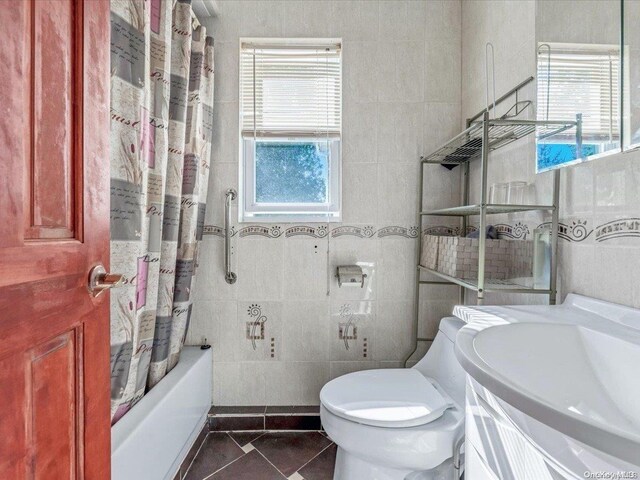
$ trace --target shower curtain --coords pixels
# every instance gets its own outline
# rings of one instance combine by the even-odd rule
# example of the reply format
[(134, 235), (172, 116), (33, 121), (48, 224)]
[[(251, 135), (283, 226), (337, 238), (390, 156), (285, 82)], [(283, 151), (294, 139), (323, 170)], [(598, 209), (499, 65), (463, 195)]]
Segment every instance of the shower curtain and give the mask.
[(112, 424), (116, 422), (178, 362), (189, 324), (199, 241), (202, 235), (209, 170), (213, 113), (213, 42), (193, 14), (189, 0), (111, 0), (111, 122), (110, 141), (111, 155), (111, 271), (125, 275), (125, 286), (111, 291), (111, 408)]

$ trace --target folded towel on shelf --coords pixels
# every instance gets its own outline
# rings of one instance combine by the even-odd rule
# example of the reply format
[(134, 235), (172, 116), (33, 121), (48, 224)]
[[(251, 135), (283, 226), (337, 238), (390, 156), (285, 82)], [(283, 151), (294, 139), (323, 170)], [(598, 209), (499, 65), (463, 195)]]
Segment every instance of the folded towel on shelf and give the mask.
[[(486, 227), (486, 238), (489, 239), (498, 239), (498, 233), (496, 227), (492, 225), (490, 225)], [(480, 230), (475, 230), (465, 236), (468, 238), (479, 238)]]

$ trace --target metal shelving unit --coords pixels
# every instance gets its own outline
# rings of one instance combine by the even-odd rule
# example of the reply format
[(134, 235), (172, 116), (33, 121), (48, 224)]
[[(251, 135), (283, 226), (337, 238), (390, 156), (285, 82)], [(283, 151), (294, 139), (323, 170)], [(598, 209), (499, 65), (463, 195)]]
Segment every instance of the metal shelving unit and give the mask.
[[(461, 232), (466, 232), (468, 217), (479, 216), (479, 232), (486, 232), (488, 215), (533, 211), (551, 211), (551, 247), (550, 284), (548, 289), (535, 288), (509, 281), (486, 279), (485, 271), (486, 236), (481, 234), (479, 238), (478, 279), (457, 278), (417, 265), (416, 284), (416, 297), (414, 327), (415, 348), (405, 360), (405, 365), (416, 351), (418, 342), (434, 340), (418, 336), (419, 309), (421, 285), (457, 285), (460, 289), (460, 303), (464, 303), (464, 294), (466, 289), (477, 292), (477, 303), (481, 305), (487, 292), (499, 292), (549, 295), (549, 304), (556, 304), (558, 212), (560, 181), (559, 170), (553, 171), (553, 199), (551, 205), (525, 205), (489, 204), (487, 196), (488, 188), (488, 159), (491, 152), (531, 134), (536, 134), (539, 140), (575, 128), (578, 152), (581, 151), (581, 118), (571, 121), (540, 121), (509, 118), (491, 119), (488, 108), (467, 120), (467, 128), (429, 155), (421, 158), (418, 212), (419, 235), (417, 245), (419, 259), (422, 243), (423, 218), (427, 216), (440, 216), (461, 217)], [(423, 204), (425, 166), (434, 165), (459, 165), (462, 169), (463, 181), (462, 206), (424, 211)], [(476, 160), (480, 162), (480, 204), (469, 205), (469, 164)], [(517, 106), (519, 90), (535, 78), (530, 77), (496, 101), (494, 106), (515, 95)], [(429, 273), (438, 280), (421, 280), (421, 272)]]

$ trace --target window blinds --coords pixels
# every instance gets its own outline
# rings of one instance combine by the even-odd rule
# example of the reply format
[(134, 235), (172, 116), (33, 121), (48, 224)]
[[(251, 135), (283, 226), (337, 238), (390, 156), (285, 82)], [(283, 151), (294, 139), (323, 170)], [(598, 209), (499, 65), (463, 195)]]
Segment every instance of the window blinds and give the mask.
[(596, 52), (592, 47), (582, 50), (578, 48), (564, 49), (552, 45), (550, 60), (546, 50), (541, 50), (538, 59), (538, 118), (545, 119), (548, 100), (548, 120), (566, 120), (575, 119), (577, 113), (582, 113), (582, 131), (584, 139), (607, 141), (615, 139), (619, 136), (619, 86), (620, 56), (618, 51), (601, 49)]
[(272, 137), (314, 137), (339, 136), (341, 131), (341, 47), (336, 43), (306, 45), (241, 43), (240, 77), (241, 127), (243, 136)]

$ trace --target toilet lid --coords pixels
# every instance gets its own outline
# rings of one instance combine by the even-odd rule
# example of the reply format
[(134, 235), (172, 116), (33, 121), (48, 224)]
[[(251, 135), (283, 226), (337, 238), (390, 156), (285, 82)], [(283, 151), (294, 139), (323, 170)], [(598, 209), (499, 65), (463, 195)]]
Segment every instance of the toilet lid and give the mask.
[(385, 369), (383, 370), (368, 370), (351, 373), (337, 378), (327, 383), (320, 392), (320, 399), (324, 407), (332, 413), (348, 420), (368, 425), (395, 428), (418, 426), (434, 421), (441, 417), (445, 410), (453, 406), (452, 401), (441, 394), (428, 379), (415, 369)]

